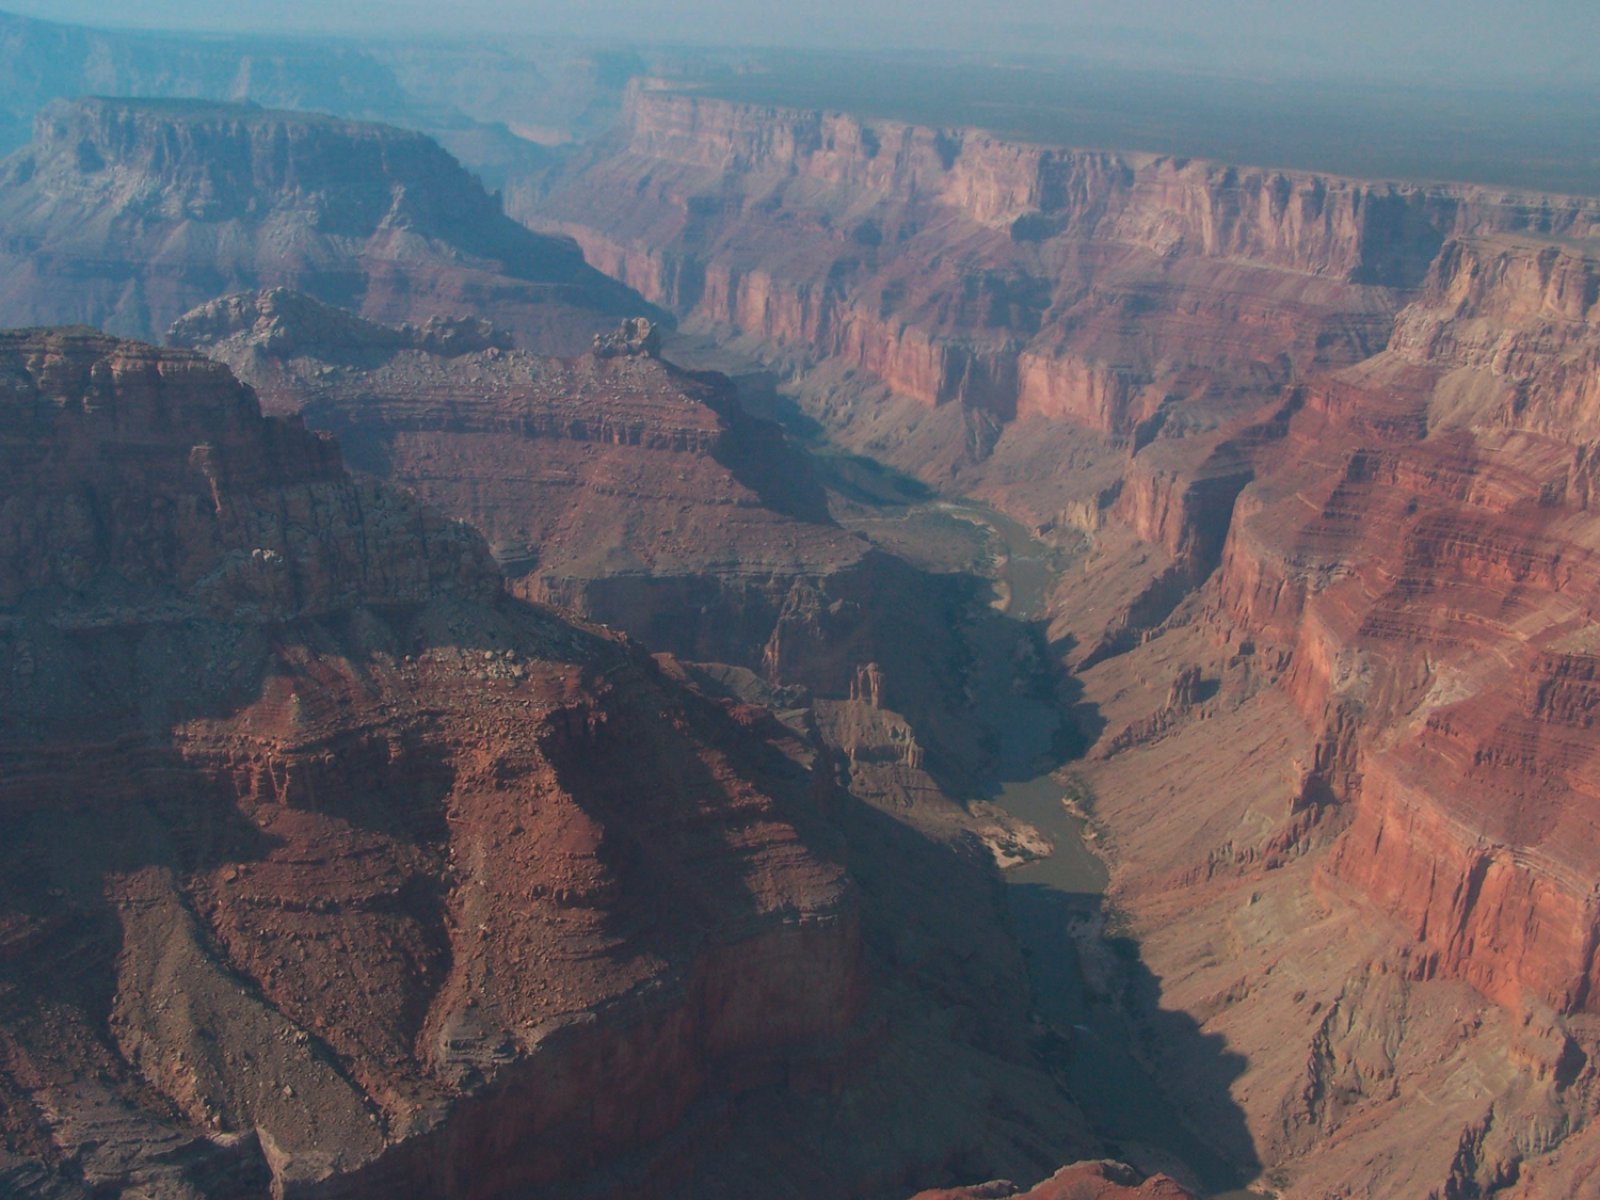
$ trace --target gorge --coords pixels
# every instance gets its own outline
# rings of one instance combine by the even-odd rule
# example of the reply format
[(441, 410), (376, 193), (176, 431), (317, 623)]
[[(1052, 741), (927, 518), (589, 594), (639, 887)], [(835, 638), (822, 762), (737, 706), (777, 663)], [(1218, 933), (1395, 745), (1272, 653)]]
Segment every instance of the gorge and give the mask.
[[(425, 136), (390, 126), (206, 100), (59, 101), (0, 169), (0, 320), (86, 327), (0, 333), (0, 1192), (39, 1197), (720, 1196), (789, 1198), (1589, 1197), (1600, 1179), (1600, 830), (1596, 479), (1600, 454), (1600, 200), (1481, 185), (1373, 180), (1153, 154), (1041, 146), (977, 130), (743, 102), (689, 80), (635, 77), (612, 131), (516, 161), (498, 197)], [(438, 100), (473, 89), (393, 47), (343, 81), (377, 110), (407, 113), (397, 80)]]
[[(1600, 274), (1594, 201), (1462, 187), (1373, 183), (1160, 158), (1022, 147), (979, 134), (747, 106), (639, 85), (622, 128), (556, 173), (526, 220), (576, 237), (590, 259), (700, 330), (786, 369), (800, 409), (843, 444), (990, 503), (1051, 540), (1090, 540), (1085, 569), (1066, 573), (1048, 603), (1048, 633), (1105, 725), (1082, 771), (1112, 872), (1111, 890), (1171, 1008), (1190, 1014), (1249, 1063), (1232, 1088), (1267, 1173), (1296, 1194), (1471, 1194), (1517, 1185), (1529, 1194), (1582, 1195), (1587, 1185), (1595, 807), (1583, 768), (1596, 750), (1584, 698), (1593, 653), (1588, 483)], [(1160, 1075), (1203, 1113), (1206, 1070), (1174, 1057)]]

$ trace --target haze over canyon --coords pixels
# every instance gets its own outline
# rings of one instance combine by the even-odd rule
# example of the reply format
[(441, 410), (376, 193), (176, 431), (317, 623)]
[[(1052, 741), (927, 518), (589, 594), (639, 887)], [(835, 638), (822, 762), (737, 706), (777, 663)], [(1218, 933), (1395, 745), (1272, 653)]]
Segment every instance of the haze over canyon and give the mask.
[[(43, 1198), (683, 1197), (1088, 1200), (1281, 1197), (1577, 1200), (1600, 1192), (1600, 254), (1600, 164), (1572, 153), (1571, 92), (1505, 91), (1433, 144), (1349, 91), (1354, 135), (1314, 116), (1337, 88), (1262, 111), (1253, 83), (1106, 58), (1089, 68), (883, 52), (870, 78), (817, 53), (571, 39), (313, 41), (93, 29), (0, 15), (0, 533), (0, 1193)], [(1418, 93), (1419, 128), (1447, 129), (1448, 89)], [(1520, 141), (1503, 133), (1541, 103), (1549, 117)]]

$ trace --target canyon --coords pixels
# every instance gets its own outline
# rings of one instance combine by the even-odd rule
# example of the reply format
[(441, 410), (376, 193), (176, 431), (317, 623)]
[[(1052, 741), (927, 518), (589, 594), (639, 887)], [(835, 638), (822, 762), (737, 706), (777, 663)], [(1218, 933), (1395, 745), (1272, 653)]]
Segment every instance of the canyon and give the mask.
[[(510, 594), (480, 536), (392, 487), (351, 478), (332, 439), (269, 415), (225, 367), (197, 355), (73, 330), (0, 334), (0, 636), (5, 640), (0, 805), (0, 1186), (13, 1195), (421, 1196), (904, 1193), (922, 1180), (1038, 1174), (1102, 1148), (1027, 1046), (1026, 985), (986, 861), (957, 839), (933, 840), (859, 802), (838, 783), (829, 746), (765, 708), (707, 692), (689, 665)], [(893, 1112), (895, 1120), (839, 1123), (840, 1112)]]
[[(1600, 203), (1476, 187), (1369, 182), (1146, 155), (1058, 150), (962, 131), (740, 104), (642, 83), (632, 92), (624, 125), (554, 172), (522, 218), (579, 240), (588, 258), (705, 335), (782, 371), (802, 416), (839, 443), (1005, 512), (1046, 540), (1091, 546), (1050, 597), (1044, 627), (1094, 716), (1078, 778), (1111, 875), (1109, 897), (1157, 980), (1162, 1010), (1189, 1016), (1246, 1064), (1226, 1088), (1248, 1131), (1229, 1151), (1264, 1163), (1263, 1181), (1292, 1195), (1585, 1196), (1593, 1181), (1595, 852), (1590, 702), (1595, 654), (1590, 503), (1600, 290)], [(1158, 1079), (1202, 1127), (1219, 1081), (1202, 1055), (1151, 1039)]]
[[(525, 159), (502, 201), (426, 137), (385, 126), (208, 101), (82, 100), (45, 109), (31, 144), (0, 164), (0, 321), (88, 324), (173, 344), (164, 350), (79, 329), (0, 334), (0, 636), (12, 685), (0, 698), (0, 1188), (41, 1196), (674, 1195), (940, 1197), (1307, 1196), (1584, 1198), (1600, 1176), (1600, 877), (1595, 495), (1600, 387), (1600, 200), (1467, 185), (1416, 184), (1020, 142), (980, 131), (749, 104), (635, 79), (616, 129), (564, 154)], [(392, 48), (372, 107), (472, 91)]]

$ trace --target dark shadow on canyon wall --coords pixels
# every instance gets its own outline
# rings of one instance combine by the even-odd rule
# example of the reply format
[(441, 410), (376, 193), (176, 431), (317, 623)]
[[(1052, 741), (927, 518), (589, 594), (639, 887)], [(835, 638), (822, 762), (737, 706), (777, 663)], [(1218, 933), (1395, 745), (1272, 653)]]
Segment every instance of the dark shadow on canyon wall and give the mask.
[[(1036, 1013), (1046, 1029), (1039, 1039), (1039, 1053), (1061, 1086), (1082, 1104), (1113, 1155), (1138, 1163), (1142, 1145), (1185, 1163), (1206, 1193), (1240, 1189), (1259, 1172), (1260, 1164), (1245, 1118), (1229, 1093), (1229, 1085), (1247, 1068), (1246, 1058), (1229, 1050), (1221, 1036), (1205, 1033), (1189, 1015), (1161, 1007), (1161, 981), (1145, 965), (1135, 939), (1105, 934), (1107, 915), (1101, 897), (1068, 893), (1044, 884), (1023, 883), (1010, 887), (1011, 911), (1027, 960)], [(1194, 1094), (1187, 1098), (1192, 1116), (1180, 1110), (1159, 1084), (1164, 1064), (1181, 1063)]]
[[(996, 732), (996, 769), (985, 796), (1043, 831), (1056, 846), (1051, 857), (1005, 874), (1010, 922), (1026, 959), (1034, 1017), (1039, 1026), (1034, 1050), (1062, 1089), (1082, 1106), (1109, 1154), (1150, 1170), (1186, 1167), (1204, 1194), (1240, 1190), (1261, 1168), (1244, 1114), (1227, 1090), (1248, 1064), (1217, 1035), (1205, 1033), (1189, 1014), (1163, 1008), (1160, 981), (1144, 963), (1137, 940), (1118, 934), (1119, 916), (1105, 904), (1105, 868), (1082, 841), (1082, 823), (1069, 816), (1062, 799), (1093, 803), (1071, 766), (1105, 730), (1098, 707), (1085, 700), (1081, 683), (1061, 666), (1040, 623), (1022, 623), (992, 613), (979, 616), (967, 629), (975, 650), (970, 692)], [(1176, 1073), (1187, 1082), (1181, 1109), (1161, 1083)], [(998, 665), (1009, 643), (1009, 669)]]
[(771, 421), (752, 417), (740, 410), (734, 415), (732, 436), (720, 445), (712, 456), (730, 471), (735, 479), (756, 494), (764, 507), (801, 521), (832, 526), (827, 496), (809, 457), (786, 437), (782, 428)]

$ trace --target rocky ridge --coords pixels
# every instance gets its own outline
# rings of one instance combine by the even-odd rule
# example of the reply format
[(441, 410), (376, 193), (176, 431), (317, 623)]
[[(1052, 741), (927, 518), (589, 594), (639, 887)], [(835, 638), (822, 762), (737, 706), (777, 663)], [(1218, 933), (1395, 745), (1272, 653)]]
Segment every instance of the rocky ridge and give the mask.
[(724, 623), (747, 627), (760, 617), (730, 613), (726, 603), (699, 625), (668, 634), (666, 627), (690, 621), (674, 598), (686, 590), (766, 593), (769, 623), (796, 579), (825, 575), (857, 565), (869, 548), (834, 525), (806, 461), (787, 447), (780, 429), (744, 414), (726, 378), (683, 371), (658, 357), (654, 329), (629, 327), (597, 337), (591, 353), (560, 360), (512, 350), (488, 331), (465, 335), (380, 327), (283, 289), (216, 301), (177, 321), (171, 337), (226, 362), (254, 386), (270, 410), (298, 413), (313, 427), (336, 434), (351, 464), (402, 486), (483, 532), (518, 592), (539, 599), (554, 599), (689, 658), (744, 661)]
[[(969, 781), (985, 764), (979, 738), (949, 697), (961, 695), (954, 613), (970, 600), (959, 581), (913, 567), (838, 524), (813, 464), (771, 423), (746, 414), (726, 376), (680, 369), (654, 352), (655, 332), (629, 322), (582, 357), (555, 359), (490, 346), (465, 352), (429, 345), (426, 331), (381, 328), (282, 290), (224, 299), (196, 310), (174, 325), (173, 338), (228, 363), (257, 389), (269, 409), (298, 413), (310, 426), (335, 434), (353, 466), (401, 487), (484, 532), (517, 594), (562, 605), (693, 662), (719, 664), (800, 709), (815, 698), (850, 709), (843, 741), (884, 753), (899, 737), (936, 746), (933, 759)], [(866, 704), (857, 677), (865, 669), (879, 681)], [(899, 713), (910, 725), (878, 728), (884, 711)]]
[(571, 240), (535, 235), (503, 216), (496, 199), (430, 138), (391, 127), (207, 101), (92, 99), (52, 105), (38, 116), (33, 143), (0, 164), (0, 254), (8, 282), (0, 290), (0, 321), (12, 325), (85, 322), (124, 335), (154, 338), (187, 309), (230, 291), (284, 283), (373, 317), (404, 322), (471, 311), (511, 330), (523, 344), (552, 349), (586, 347), (591, 335), (644, 307), (635, 295), (589, 268)]
[(1064, 1168), (1049, 1179), (1024, 1192), (1008, 1181), (996, 1181), (968, 1188), (935, 1190), (920, 1193), (911, 1200), (1191, 1200), (1191, 1194), (1165, 1175), (1143, 1180), (1120, 1164), (1094, 1163)]
[[(1008, 1172), (1066, 1156), (1083, 1129), (1020, 1043), (1022, 1005), (1006, 994), (1018, 968), (993, 935), (984, 875), (952, 853), (851, 807), (816, 764), (816, 746), (752, 707), (716, 703), (685, 686), (682, 670), (617, 637), (508, 597), (480, 539), (389, 488), (350, 481), (330, 440), (259, 412), (254, 396), (215, 362), (80, 331), (28, 331), (0, 336), (0, 630), (10, 677), (0, 702), (0, 879), (0, 1182), (27, 1195), (290, 1196), (491, 1195), (539, 1187), (592, 1196), (657, 1195), (678, 1184), (787, 1196), (772, 1180), (881, 1190), (961, 1152)], [(841, 1095), (908, 1113), (908, 1130), (834, 1146)], [(1006, 1113), (1051, 1113), (1049, 1134)], [(743, 1147), (736, 1159), (704, 1153), (728, 1136)], [(876, 897), (864, 910), (853, 875)]]
[[(812, 855), (782, 809), (705, 738), (723, 737), (636, 650), (502, 598), (499, 577), (477, 537), (388, 490), (350, 483), (330, 442), (257, 414), (253, 398), (220, 367), (197, 357), (72, 333), (7, 335), (5, 633), (12, 676), (5, 721), (7, 1130), (98, 1188), (138, 1186), (172, 1196), (225, 1188), (305, 1196), (400, 1172), (441, 1194), (484, 1194), (588, 1169), (565, 1149), (569, 1102), (538, 1079), (589, 1070), (602, 1044), (636, 1034), (685, 1059), (602, 1114), (582, 1142), (598, 1153), (640, 1145), (639, 1104), (654, 1110), (654, 1136), (675, 1123), (719, 1057), (743, 1055), (752, 1003), (770, 1034), (778, 975), (738, 977), (741, 943), (779, 972), (786, 956), (821, 1003), (791, 1031), (796, 1042), (843, 1031), (859, 987), (848, 894), (839, 869)], [(632, 836), (607, 813), (629, 788), (614, 772), (593, 776), (608, 736), (623, 736), (639, 769), (704, 770), (700, 813), (663, 808), (643, 843), (699, 862), (692, 901), (646, 927), (615, 927), (633, 888), (663, 885), (679, 868), (611, 865)], [(478, 1139), (542, 1136), (550, 1155), (505, 1160)], [(661, 703), (678, 707), (680, 728), (650, 728)], [(723, 870), (697, 850), (731, 837)], [(565, 972), (526, 971), (531, 962), (568, 962)]]

